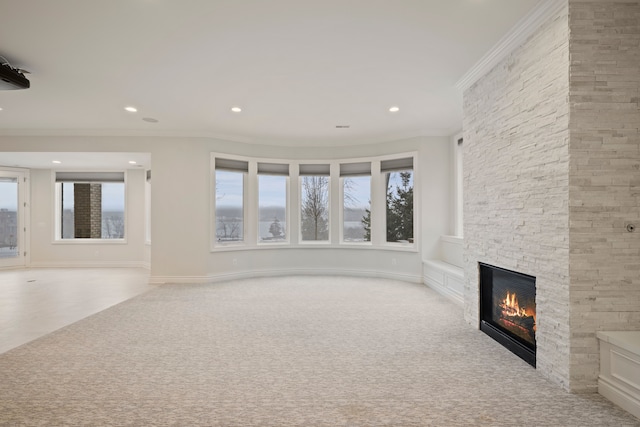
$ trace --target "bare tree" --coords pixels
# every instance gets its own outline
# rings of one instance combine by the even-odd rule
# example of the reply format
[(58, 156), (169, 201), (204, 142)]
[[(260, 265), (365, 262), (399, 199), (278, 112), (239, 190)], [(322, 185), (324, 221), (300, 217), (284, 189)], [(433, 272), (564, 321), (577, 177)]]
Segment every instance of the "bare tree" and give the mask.
[(301, 211), (302, 221), (302, 240), (328, 240), (328, 234), (329, 178), (325, 176), (304, 176), (302, 182), (302, 206)]
[(234, 241), (242, 239), (240, 233), (241, 231), (241, 222), (238, 218), (222, 216), (218, 218), (218, 224), (216, 234), (218, 240), (229, 240)]

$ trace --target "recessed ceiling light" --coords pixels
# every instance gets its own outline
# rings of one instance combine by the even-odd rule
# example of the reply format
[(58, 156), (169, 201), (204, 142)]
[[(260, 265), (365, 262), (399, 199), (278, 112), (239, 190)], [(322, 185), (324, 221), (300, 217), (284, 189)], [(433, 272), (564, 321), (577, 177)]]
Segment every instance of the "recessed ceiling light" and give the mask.
[(52, 163), (57, 164), (61, 164), (62, 162), (57, 160), (53, 160)]
[(158, 120), (154, 118), (148, 117), (144, 117), (146, 118), (142, 118), (143, 121), (151, 123), (158, 123)]
[(399, 111), (399, 107), (397, 106), (393, 106), (389, 108), (389, 112), (397, 112)]
[(242, 110), (242, 108), (237, 106), (235, 106), (231, 108), (231, 111), (235, 113), (240, 113)]
[(124, 108), (126, 111), (134, 113), (135, 112), (137, 112), (137, 108), (136, 108), (132, 106), (128, 106)]
[(134, 165), (138, 163), (137, 162), (132, 160), (127, 163)]

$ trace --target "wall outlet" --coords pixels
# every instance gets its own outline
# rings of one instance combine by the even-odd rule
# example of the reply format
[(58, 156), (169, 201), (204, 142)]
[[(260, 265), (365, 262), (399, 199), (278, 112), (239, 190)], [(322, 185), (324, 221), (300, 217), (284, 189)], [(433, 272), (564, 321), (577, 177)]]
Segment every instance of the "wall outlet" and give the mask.
[(391, 262), (393, 266), (396, 266), (397, 265), (397, 261), (396, 258), (392, 258), (392, 262)]
[(237, 260), (235, 257), (232, 261), (233, 266), (237, 266)]

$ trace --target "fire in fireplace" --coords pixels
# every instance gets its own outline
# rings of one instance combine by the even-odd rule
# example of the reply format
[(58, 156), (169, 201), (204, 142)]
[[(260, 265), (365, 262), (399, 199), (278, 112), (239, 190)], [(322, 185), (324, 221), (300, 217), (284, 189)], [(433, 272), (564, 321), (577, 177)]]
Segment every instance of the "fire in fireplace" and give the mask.
[(536, 331), (535, 277), (485, 264), (479, 262), (480, 272), (480, 329), (530, 364), (535, 367), (536, 343), (535, 335)]

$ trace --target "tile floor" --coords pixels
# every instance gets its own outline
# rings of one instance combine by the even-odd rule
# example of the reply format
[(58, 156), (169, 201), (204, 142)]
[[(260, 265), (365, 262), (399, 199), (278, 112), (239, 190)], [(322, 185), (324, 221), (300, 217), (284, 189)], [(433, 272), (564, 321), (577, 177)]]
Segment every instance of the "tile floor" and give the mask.
[(154, 288), (148, 284), (148, 270), (133, 268), (117, 268), (89, 269), (80, 268), (76, 269), (44, 269), (0, 270), (0, 354), (5, 352), (105, 309)]

